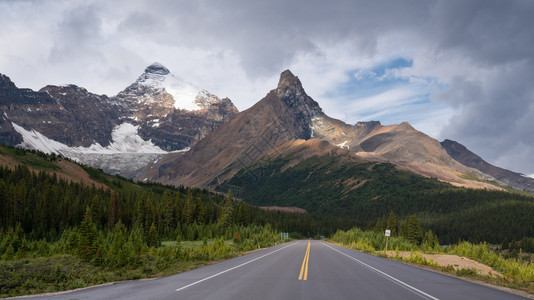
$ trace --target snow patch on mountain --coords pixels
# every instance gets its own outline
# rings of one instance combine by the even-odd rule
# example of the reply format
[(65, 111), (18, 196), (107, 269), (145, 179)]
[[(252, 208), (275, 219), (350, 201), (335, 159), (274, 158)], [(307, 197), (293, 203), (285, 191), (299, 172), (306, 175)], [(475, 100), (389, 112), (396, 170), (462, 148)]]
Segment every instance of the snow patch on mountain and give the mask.
[(70, 148), (66, 145), (48, 138), (40, 133), (34, 130), (28, 131), (22, 127), (13, 122), (12, 123), (13, 127), (18, 133), (22, 135), (23, 141), (18, 147), (36, 150), (49, 154), (53, 153), (56, 154), (62, 154), (62, 150)]
[(154, 90), (164, 91), (172, 96), (174, 100), (174, 107), (177, 109), (191, 111), (201, 110), (207, 106), (220, 100), (206, 91), (184, 82), (175, 77), (172, 73), (162, 65), (158, 63), (155, 63), (145, 69), (145, 73), (138, 78), (136, 82), (139, 86), (144, 86)]
[(337, 147), (344, 149), (349, 149), (349, 145), (346, 145), (350, 142), (346, 140), (345, 141), (339, 144), (336, 144)]
[(123, 123), (122, 125), (116, 126), (112, 132), (112, 138), (113, 142), (107, 147), (103, 147), (97, 143), (88, 148), (76, 147), (80, 152), (87, 153), (114, 154), (112, 153), (167, 153), (150, 141), (143, 140), (138, 134), (138, 127), (128, 123)]
[(139, 127), (128, 123), (124, 123), (115, 127), (112, 132), (112, 143), (104, 148), (98, 143), (94, 144), (89, 147), (70, 147), (64, 144), (51, 139), (34, 130), (29, 131), (12, 122), (14, 129), (21, 134), (23, 138), (23, 142), (17, 146), (37, 150), (50, 154), (51, 153), (59, 154), (72, 158), (78, 155), (73, 154), (107, 154), (130, 153), (159, 153), (161, 154), (168, 153), (155, 145), (150, 141), (145, 141), (137, 133)]

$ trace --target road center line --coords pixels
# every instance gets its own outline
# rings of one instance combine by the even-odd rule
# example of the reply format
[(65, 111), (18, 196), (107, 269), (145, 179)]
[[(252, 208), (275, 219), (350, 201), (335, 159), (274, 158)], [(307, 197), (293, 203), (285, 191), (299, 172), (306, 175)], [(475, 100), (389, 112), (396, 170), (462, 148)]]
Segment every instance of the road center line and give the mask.
[(174, 291), (180, 291), (197, 284), (210, 279), (216, 277), (225, 273), (243, 266), (260, 259), (270, 255), (277, 252), (294, 245), (298, 243), (299, 242), (296, 242), (291, 244), (261, 256), (246, 262), (234, 267), (225, 270), (210, 276), (197, 281), (180, 288), (179, 288)]
[(392, 276), (369, 265), (365, 263), (360, 260), (353, 257), (337, 249), (336, 249), (325, 243), (322, 242), (320, 243), (324, 245), (335, 251), (348, 257), (353, 260), (354, 260), (363, 265), (396, 282), (409, 289), (422, 295), (434, 300), (439, 300), (439, 299), (416, 288)]
[(298, 280), (307, 280), (308, 269), (308, 265), (310, 252), (310, 246), (311, 242), (309, 241), (306, 251), (302, 266), (300, 272)]

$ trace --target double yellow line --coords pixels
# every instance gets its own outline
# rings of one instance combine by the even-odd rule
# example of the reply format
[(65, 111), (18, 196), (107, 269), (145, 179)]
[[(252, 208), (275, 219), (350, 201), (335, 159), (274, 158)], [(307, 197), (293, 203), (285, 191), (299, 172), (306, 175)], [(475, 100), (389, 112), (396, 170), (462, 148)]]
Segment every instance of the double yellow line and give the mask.
[(308, 266), (310, 251), (310, 242), (309, 240), (306, 252), (302, 265), (300, 273), (298, 280), (307, 280), (308, 270)]

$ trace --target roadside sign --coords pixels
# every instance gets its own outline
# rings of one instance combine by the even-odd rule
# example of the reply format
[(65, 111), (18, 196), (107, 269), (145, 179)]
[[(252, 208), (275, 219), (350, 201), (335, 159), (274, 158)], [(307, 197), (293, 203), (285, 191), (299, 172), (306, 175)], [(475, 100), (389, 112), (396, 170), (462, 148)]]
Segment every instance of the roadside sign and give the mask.
[(387, 229), (385, 231), (386, 241), (385, 250), (385, 254), (387, 257), (387, 251), (388, 239), (391, 235), (391, 230)]

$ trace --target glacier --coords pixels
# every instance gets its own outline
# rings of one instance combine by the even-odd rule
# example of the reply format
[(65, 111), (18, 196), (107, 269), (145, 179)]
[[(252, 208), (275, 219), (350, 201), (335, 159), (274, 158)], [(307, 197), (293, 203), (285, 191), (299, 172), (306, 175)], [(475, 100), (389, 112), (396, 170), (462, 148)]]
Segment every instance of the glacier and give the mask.
[[(49, 154), (53, 154), (61, 155), (82, 164), (85, 164), (95, 168), (101, 169), (111, 174), (118, 174), (125, 177), (132, 178), (139, 174), (140, 170), (151, 162), (158, 160), (163, 156), (168, 153), (152, 143), (153, 142), (143, 140), (138, 134), (138, 130), (139, 126), (128, 123), (123, 123), (115, 127), (112, 132), (112, 141), (109, 146), (103, 147), (98, 142), (88, 147), (70, 147), (62, 143), (49, 138), (40, 133), (35, 130), (27, 130), (13, 122), (12, 124), (16, 131), (22, 135), (24, 141), (16, 147), (37, 150)], [(176, 152), (184, 152), (190, 150), (187, 148)]]
[(68, 157), (73, 153), (80, 154), (107, 154), (130, 153), (156, 153), (163, 154), (168, 153), (155, 145), (150, 141), (143, 140), (137, 133), (139, 126), (128, 123), (123, 123), (115, 127), (112, 132), (112, 141), (109, 146), (103, 147), (98, 142), (88, 147), (70, 147), (60, 142), (53, 140), (34, 130), (29, 131), (13, 122), (13, 126), (18, 133), (22, 135), (23, 139), (22, 143), (18, 145), (19, 147), (37, 150), (49, 154), (53, 153), (62, 155)]

